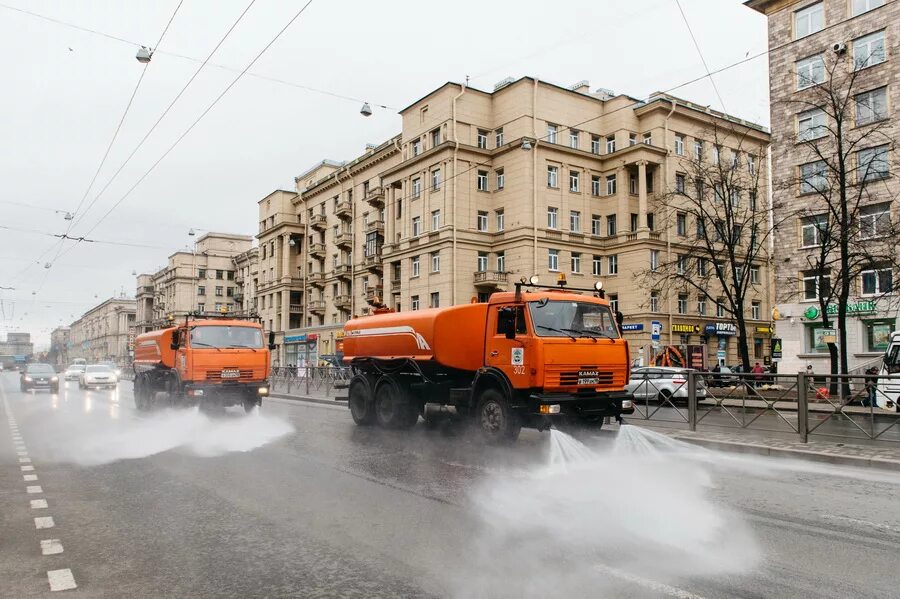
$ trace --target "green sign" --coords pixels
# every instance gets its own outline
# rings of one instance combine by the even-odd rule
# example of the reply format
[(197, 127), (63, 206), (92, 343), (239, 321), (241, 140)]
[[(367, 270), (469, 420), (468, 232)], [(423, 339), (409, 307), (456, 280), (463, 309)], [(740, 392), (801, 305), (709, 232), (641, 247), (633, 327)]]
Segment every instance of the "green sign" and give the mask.
[[(862, 300), (857, 302), (847, 303), (846, 308), (846, 313), (852, 316), (867, 313), (871, 313), (876, 311), (876, 305), (874, 301), (870, 300)], [(808, 320), (814, 320), (819, 318), (821, 311), (819, 307), (815, 306), (808, 306), (802, 315)], [(833, 316), (838, 314), (838, 306), (835, 304), (827, 304), (826, 311), (829, 316)]]

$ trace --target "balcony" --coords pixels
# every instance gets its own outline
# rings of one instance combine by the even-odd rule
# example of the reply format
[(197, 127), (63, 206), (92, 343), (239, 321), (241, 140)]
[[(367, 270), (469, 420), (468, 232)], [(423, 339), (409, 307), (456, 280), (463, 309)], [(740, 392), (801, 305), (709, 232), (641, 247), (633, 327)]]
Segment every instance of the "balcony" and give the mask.
[(333, 276), (344, 279), (349, 279), (352, 273), (352, 269), (350, 265), (336, 265), (333, 271)]
[(383, 298), (383, 285), (378, 285), (373, 287), (369, 287), (366, 291), (366, 298), (367, 302), (372, 303), (381, 302)]
[(324, 259), (326, 253), (325, 244), (321, 243), (314, 243), (309, 245), (309, 251), (308, 249), (310, 255), (319, 259)]
[(313, 300), (309, 302), (309, 311), (315, 313), (325, 313), (325, 300)]
[(335, 243), (337, 247), (352, 250), (353, 237), (351, 232), (347, 231), (340, 231), (335, 237)]
[(339, 218), (346, 220), (352, 220), (352, 202), (345, 200), (341, 200), (343, 201), (338, 202), (335, 208), (335, 215)]
[(337, 307), (342, 310), (350, 310), (351, 305), (352, 301), (350, 295), (342, 294), (344, 295), (339, 295), (334, 298), (334, 302)]
[(234, 293), (233, 298), (235, 302), (242, 302), (244, 298), (244, 294), (242, 293)]
[(309, 217), (311, 229), (312, 228), (319, 231), (324, 231), (327, 227), (327, 219), (325, 215), (321, 214), (315, 214)]
[(315, 286), (320, 287), (324, 286), (325, 282), (325, 274), (322, 272), (313, 272), (308, 274), (308, 283)]
[(293, 303), (289, 305), (289, 313), (292, 314), (301, 314), (302, 312), (302, 304), (293, 304)]
[(473, 273), (473, 282), (476, 287), (481, 288), (488, 287), (492, 288), (505, 285), (507, 282), (507, 273), (499, 271), (477, 271)]
[(380, 209), (384, 207), (385, 203), (385, 192), (382, 186), (371, 188), (364, 198), (369, 205), (375, 208)]
[(365, 255), (363, 265), (364, 263), (365, 268), (373, 272), (381, 272), (383, 269), (382, 257), (380, 251), (366, 256)]
[(365, 233), (371, 233), (375, 232), (382, 235), (384, 234), (384, 221), (380, 220), (376, 220), (365, 223)]
[(397, 293), (401, 291), (402, 280), (398, 279), (394, 279), (392, 280), (391, 281), (391, 290), (393, 293)]

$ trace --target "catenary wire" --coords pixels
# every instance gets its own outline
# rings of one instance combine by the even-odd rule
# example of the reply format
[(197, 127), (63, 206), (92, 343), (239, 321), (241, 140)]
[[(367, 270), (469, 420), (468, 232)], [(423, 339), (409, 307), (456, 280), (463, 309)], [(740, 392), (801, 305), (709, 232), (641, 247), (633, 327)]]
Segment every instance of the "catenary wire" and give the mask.
[(726, 105), (715, 81), (712, 76), (707, 62), (680, 1), (681, 0), (674, 0), (692, 40), (695, 48), (700, 58), (704, 68), (708, 76), (710, 82), (720, 102), (723, 111), (727, 113)]

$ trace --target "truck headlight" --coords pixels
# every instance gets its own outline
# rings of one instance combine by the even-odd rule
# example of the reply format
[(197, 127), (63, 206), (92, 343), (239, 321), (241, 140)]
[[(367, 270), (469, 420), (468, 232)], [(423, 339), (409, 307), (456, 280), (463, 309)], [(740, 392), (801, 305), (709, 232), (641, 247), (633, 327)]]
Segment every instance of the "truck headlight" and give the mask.
[(551, 405), (541, 405), (539, 408), (539, 413), (544, 414), (560, 414), (560, 404), (553, 404)]
[(629, 409), (633, 408), (633, 404), (632, 400), (623, 400), (622, 403), (622, 409)]
[(267, 387), (259, 387), (258, 390), (258, 394), (261, 395), (268, 395), (268, 391), (269, 391)]

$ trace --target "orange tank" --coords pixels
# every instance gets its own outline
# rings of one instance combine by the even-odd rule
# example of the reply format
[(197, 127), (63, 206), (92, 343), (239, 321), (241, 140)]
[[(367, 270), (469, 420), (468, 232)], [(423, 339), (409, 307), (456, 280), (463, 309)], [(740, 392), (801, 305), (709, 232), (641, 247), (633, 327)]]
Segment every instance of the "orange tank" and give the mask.
[(488, 303), (475, 303), (456, 306), (398, 313), (379, 314), (352, 319), (345, 324), (345, 333), (343, 345), (345, 359), (364, 357), (383, 359), (410, 358), (419, 361), (434, 361), (446, 367), (463, 370), (474, 371), (483, 366), (484, 360), (485, 329)]
[(176, 327), (169, 328), (156, 330), (141, 334), (135, 338), (134, 347), (134, 365), (137, 370), (157, 367), (159, 365), (170, 368), (175, 368), (175, 351), (170, 348)]

